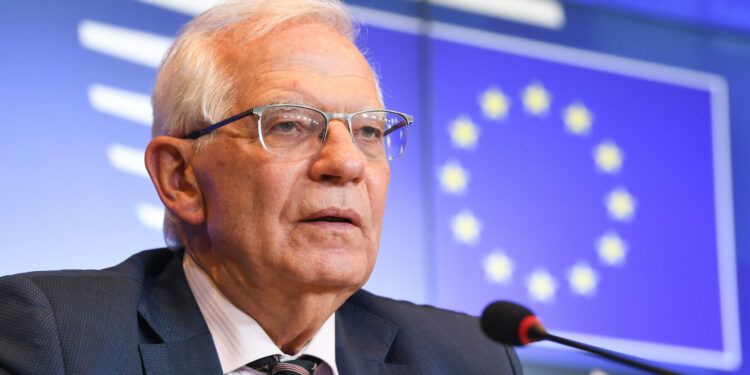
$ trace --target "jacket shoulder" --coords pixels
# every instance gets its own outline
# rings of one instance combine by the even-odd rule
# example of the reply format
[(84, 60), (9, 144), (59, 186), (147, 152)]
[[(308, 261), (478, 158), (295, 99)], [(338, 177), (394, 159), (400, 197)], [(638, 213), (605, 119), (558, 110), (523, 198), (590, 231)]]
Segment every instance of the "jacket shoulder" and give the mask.
[[(116, 266), (99, 270), (85, 270), (79, 269), (29, 272), (0, 277), (0, 281), (5, 288), (6, 294), (10, 290), (30, 296), (44, 297), (51, 304), (80, 301), (87, 299), (93, 302), (97, 298), (103, 298), (102, 302), (109, 298), (122, 300), (123, 289), (138, 287), (159, 275), (166, 266), (168, 262), (179, 254), (166, 249), (157, 249), (137, 253)], [(17, 295), (0, 295), (0, 299), (6, 300)], [(102, 304), (96, 304), (100, 309)]]
[(42, 289), (23, 275), (0, 277), (0, 369), (16, 374), (36, 373), (55, 374), (60, 374), (64, 373), (61, 344), (54, 314), (47, 297)]
[(177, 253), (165, 248), (157, 249), (142, 251), (131, 256), (119, 264), (112, 267), (106, 268), (100, 270), (92, 269), (74, 269), (47, 271), (36, 271), (23, 273), (0, 277), (0, 279), (19, 279), (38, 280), (47, 278), (90, 277), (121, 277), (137, 279), (144, 279), (158, 274)]
[[(6, 368), (13, 373), (53, 373), (72, 372), (71, 368), (63, 368), (62, 358), (66, 358), (66, 362), (73, 362), (85, 352), (92, 358), (96, 355), (100, 363), (122, 363), (122, 358), (138, 356), (138, 352), (123, 352), (122, 345), (141, 341), (139, 330), (133, 328), (139, 326), (137, 310), (144, 288), (144, 284), (150, 283), (177, 253), (165, 249), (140, 252), (132, 256), (117, 266), (101, 270), (68, 270), (32, 272), (0, 277), (0, 369)], [(112, 340), (114, 334), (119, 340)], [(87, 350), (82, 349), (83, 342)]]

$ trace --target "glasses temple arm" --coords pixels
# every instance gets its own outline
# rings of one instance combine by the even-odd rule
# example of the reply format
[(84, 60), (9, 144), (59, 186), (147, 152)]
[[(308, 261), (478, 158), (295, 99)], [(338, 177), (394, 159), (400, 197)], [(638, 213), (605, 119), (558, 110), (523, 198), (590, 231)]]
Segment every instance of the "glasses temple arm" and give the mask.
[(190, 133), (181, 138), (188, 139), (196, 139), (202, 136), (210, 133), (221, 127), (246, 117), (250, 116), (254, 114), (254, 110), (251, 109), (236, 115), (232, 116), (212, 125), (207, 127)]
[(407, 121), (403, 121), (386, 130), (385, 131), (382, 136), (386, 136), (395, 131), (405, 126), (409, 125), (409, 122)]

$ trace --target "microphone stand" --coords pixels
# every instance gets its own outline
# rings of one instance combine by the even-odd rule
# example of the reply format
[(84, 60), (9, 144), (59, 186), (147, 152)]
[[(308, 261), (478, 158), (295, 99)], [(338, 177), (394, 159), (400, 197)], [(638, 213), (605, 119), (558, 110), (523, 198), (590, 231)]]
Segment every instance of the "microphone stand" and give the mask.
[(544, 332), (540, 332), (537, 330), (533, 330), (536, 337), (538, 337), (543, 340), (547, 340), (555, 342), (599, 355), (613, 361), (640, 369), (654, 374), (663, 375), (682, 375), (678, 373), (673, 372), (649, 365), (606, 350), (554, 335)]

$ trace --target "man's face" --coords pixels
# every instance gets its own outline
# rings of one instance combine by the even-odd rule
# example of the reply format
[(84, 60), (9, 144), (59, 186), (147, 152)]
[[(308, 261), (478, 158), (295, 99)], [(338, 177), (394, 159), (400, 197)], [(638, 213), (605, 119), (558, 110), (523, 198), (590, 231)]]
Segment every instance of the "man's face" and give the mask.
[[(206, 207), (206, 229), (210, 251), (196, 255), (203, 268), (217, 281), (232, 279), (233, 283), (268, 290), (296, 288), (310, 290), (338, 289), (352, 291), (362, 286), (369, 277), (376, 258), (390, 172), (388, 162), (366, 159), (352, 142), (345, 121), (331, 120), (325, 145), (319, 154), (302, 158), (279, 157), (265, 151), (257, 138), (248, 138), (248, 127), (256, 124), (254, 117), (225, 127), (194, 156), (192, 162)], [(233, 45), (221, 46), (224, 61), (232, 66), (239, 80), (236, 113), (255, 107), (276, 103), (306, 104), (328, 112), (347, 113), (380, 107), (375, 84), (369, 65), (356, 48), (333, 30), (318, 23), (302, 23), (287, 27), (239, 47)], [(331, 217), (344, 218), (342, 222), (327, 220)]]

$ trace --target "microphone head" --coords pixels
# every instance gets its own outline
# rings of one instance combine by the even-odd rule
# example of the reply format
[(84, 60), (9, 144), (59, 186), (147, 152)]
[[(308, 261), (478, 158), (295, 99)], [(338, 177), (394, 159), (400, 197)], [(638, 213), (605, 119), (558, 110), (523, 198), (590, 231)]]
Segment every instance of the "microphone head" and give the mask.
[(524, 345), (544, 339), (546, 332), (532, 312), (525, 307), (515, 303), (507, 301), (496, 301), (486, 307), (481, 316), (480, 322), (482, 330), (490, 339), (507, 345), (518, 346)]

